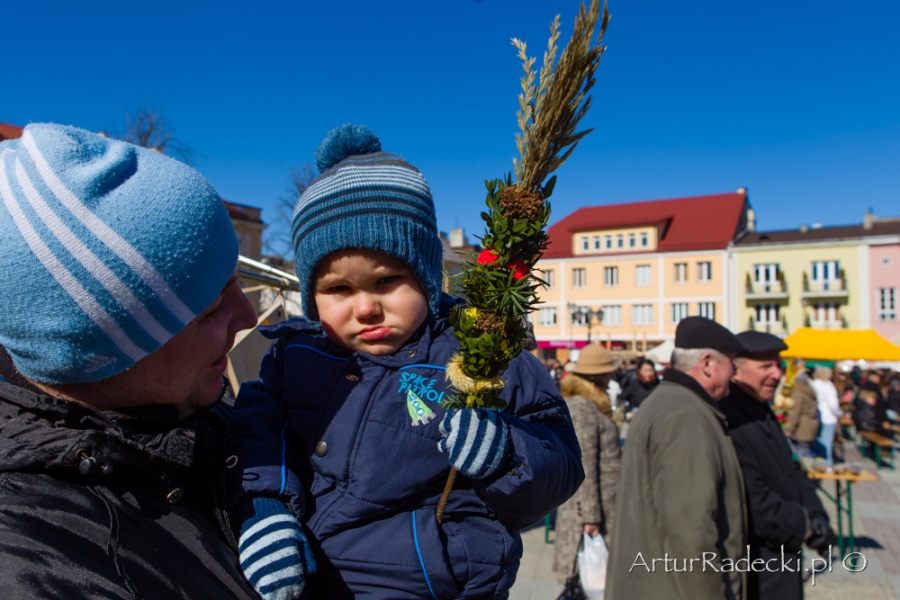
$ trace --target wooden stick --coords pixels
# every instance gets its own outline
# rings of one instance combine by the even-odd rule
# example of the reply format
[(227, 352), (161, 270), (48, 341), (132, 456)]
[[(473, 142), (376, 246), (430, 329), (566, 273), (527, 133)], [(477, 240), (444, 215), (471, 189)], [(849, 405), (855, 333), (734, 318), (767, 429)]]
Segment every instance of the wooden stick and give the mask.
[(450, 493), (454, 485), (455, 479), (458, 471), (452, 466), (436, 512), (436, 518), (439, 524), (441, 522), (444, 511), (449, 498)]

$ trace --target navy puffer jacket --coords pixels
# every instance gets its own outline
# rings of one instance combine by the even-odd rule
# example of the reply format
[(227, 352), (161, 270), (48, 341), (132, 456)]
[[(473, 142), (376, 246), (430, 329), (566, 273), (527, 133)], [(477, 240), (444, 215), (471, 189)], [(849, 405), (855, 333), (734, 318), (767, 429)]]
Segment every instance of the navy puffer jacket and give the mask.
[(518, 530), (534, 523), (572, 495), (584, 478), (577, 441), (566, 406), (544, 367), (529, 353), (513, 360), (504, 377), (507, 383), (502, 396), (509, 403), (502, 413), (510, 429), (518, 466), (489, 480), (475, 481), (458, 475), (442, 524), (437, 522), (434, 513), (450, 468), (446, 455), (438, 451), (439, 426), (444, 410), (439, 403), (453, 391), (445, 380), (444, 366), (459, 347), (445, 318), (429, 321), (393, 356), (374, 356), (342, 349), (302, 320), (292, 320), (263, 331), (274, 343), (263, 361), (259, 381), (242, 386), (229, 427), (229, 453), (238, 456), (232, 499), (237, 504), (245, 494), (279, 496), (287, 501), (309, 529), (320, 571), (306, 586), (312, 597), (433, 598), (507, 597), (523, 551)]

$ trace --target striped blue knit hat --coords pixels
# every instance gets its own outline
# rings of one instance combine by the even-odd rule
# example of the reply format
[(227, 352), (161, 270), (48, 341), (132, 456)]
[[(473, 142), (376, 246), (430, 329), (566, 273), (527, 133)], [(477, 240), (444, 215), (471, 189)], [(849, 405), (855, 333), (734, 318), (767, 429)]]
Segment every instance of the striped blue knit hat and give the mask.
[(160, 347), (211, 304), (224, 288), (236, 265), (238, 243), (225, 206), (212, 186), (195, 170), (160, 153), (70, 127), (51, 124), (27, 125), (21, 138), (0, 143), (0, 283), (0, 345), (6, 347), (19, 371), (29, 379), (54, 384), (96, 382), (121, 372)]
[(438, 315), (441, 295), (442, 244), (438, 236), (434, 206), (430, 190), (421, 172), (400, 157), (382, 151), (379, 138), (365, 126), (345, 124), (329, 132), (316, 154), (316, 164), (322, 175), (301, 195), (292, 219), (292, 239), (296, 257), (295, 269), (300, 280), (303, 309), (308, 318), (318, 321), (318, 314), (312, 293), (314, 268), (330, 253), (350, 248), (360, 248), (384, 251), (404, 261), (418, 278), (426, 295), (433, 315)]

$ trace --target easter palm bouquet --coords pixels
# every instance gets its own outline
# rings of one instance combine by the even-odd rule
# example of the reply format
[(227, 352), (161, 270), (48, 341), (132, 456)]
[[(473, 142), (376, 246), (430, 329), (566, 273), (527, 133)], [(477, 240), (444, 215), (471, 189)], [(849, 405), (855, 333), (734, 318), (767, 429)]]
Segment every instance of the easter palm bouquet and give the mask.
[[(540, 70), (535, 70), (535, 58), (528, 57), (526, 44), (517, 38), (512, 40), (523, 66), (516, 141), (519, 158), (513, 160), (514, 172), (501, 179), (486, 180), (486, 210), (480, 215), (487, 225), (482, 241), (485, 251), (471, 256), (453, 282), (466, 303), (453, 309), (450, 319), (461, 348), (447, 364), (447, 378), (458, 391), (443, 402), (446, 409), (502, 409), (506, 404), (500, 397), (504, 384), (502, 374), (525, 347), (526, 335), (526, 317), (538, 303), (537, 290), (544, 282), (533, 271), (548, 243), (547, 229), (550, 213), (549, 200), (557, 179), (550, 175), (566, 161), (578, 144), (592, 129), (579, 130), (579, 124), (591, 106), (590, 91), (595, 82), (594, 75), (605, 47), (601, 42), (610, 18), (606, 6), (601, 9), (599, 0), (592, 0), (589, 7), (581, 4), (572, 36), (557, 60), (559, 29), (559, 16), (550, 25), (551, 33)], [(452, 469), (438, 514), (439, 518), (457, 471)]]

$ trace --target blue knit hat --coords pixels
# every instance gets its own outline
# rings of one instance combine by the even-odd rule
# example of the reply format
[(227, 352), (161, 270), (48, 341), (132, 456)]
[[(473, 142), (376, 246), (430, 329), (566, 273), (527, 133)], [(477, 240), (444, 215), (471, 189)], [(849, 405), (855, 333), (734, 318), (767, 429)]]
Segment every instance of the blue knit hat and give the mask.
[(416, 168), (397, 156), (382, 151), (378, 137), (366, 127), (347, 123), (329, 132), (316, 154), (316, 163), (321, 175), (302, 195), (293, 214), (292, 237), (296, 257), (295, 269), (300, 280), (303, 309), (308, 318), (318, 321), (318, 314), (312, 294), (314, 269), (330, 253), (349, 248), (361, 248), (383, 251), (404, 261), (418, 278), (426, 295), (433, 315), (438, 315), (441, 295), (442, 245), (437, 232), (435, 213), (431, 192), (423, 176)]
[(27, 125), (21, 138), (0, 143), (0, 284), (0, 344), (8, 350), (21, 374), (34, 380), (54, 384), (94, 382), (116, 375), (162, 346), (215, 300), (234, 271), (239, 246), (227, 210), (213, 187), (195, 170), (160, 153), (70, 127), (51, 124)]

